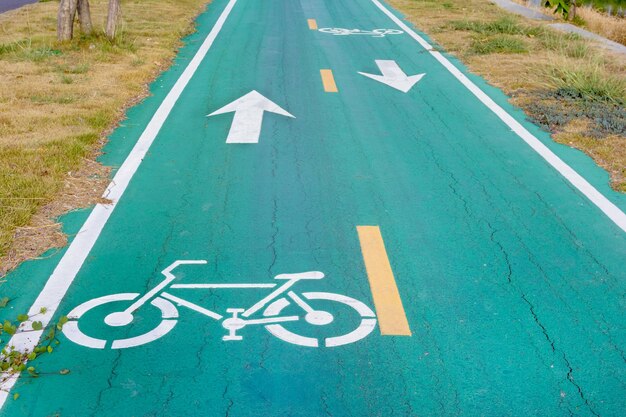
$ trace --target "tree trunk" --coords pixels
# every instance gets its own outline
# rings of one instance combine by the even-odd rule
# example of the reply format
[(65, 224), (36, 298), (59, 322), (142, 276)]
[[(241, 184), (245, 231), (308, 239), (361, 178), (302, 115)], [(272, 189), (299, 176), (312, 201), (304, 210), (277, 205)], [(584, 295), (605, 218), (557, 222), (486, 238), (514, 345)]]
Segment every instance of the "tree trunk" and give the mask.
[(91, 34), (92, 30), (92, 24), (91, 20), (90, 11), (89, 0), (78, 0), (77, 7), (78, 16), (80, 23), (81, 31), (87, 35)]
[(64, 41), (71, 40), (73, 36), (73, 25), (76, 13), (77, 0), (60, 0), (60, 1), (57, 19), (57, 36), (59, 41)]
[(577, 7), (576, 0), (572, 0), (570, 6), (570, 19), (573, 20), (576, 18), (576, 14), (577, 10), (576, 9)]
[(106, 33), (107, 37), (111, 40), (115, 38), (117, 23), (120, 13), (120, 0), (109, 0), (108, 14), (107, 18), (106, 29)]

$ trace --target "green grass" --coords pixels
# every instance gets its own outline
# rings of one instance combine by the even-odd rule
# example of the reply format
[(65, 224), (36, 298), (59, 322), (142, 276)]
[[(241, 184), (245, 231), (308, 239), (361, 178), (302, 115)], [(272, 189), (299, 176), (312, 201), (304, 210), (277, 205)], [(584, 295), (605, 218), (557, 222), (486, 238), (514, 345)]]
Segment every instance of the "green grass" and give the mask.
[(72, 77), (63, 74), (60, 79), (62, 84), (72, 84), (74, 81)]
[(470, 51), (473, 53), (483, 55), (497, 53), (524, 53), (529, 51), (525, 42), (515, 37), (504, 35), (496, 35), (491, 37), (477, 39), (473, 40), (470, 47)]
[(626, 8), (626, 0), (579, 0), (578, 3), (580, 5), (590, 5), (594, 6), (597, 10), (606, 10), (607, 6), (611, 6), (614, 10), (619, 7)]
[(89, 70), (89, 65), (87, 64), (69, 65), (65, 64), (61, 64), (56, 66), (57, 71), (58, 71), (65, 74), (84, 74), (88, 72)]
[(0, 147), (0, 195), (4, 195), (0, 209), (0, 253), (6, 253), (11, 240), (11, 235), (15, 224), (26, 224), (39, 207), (32, 202), (44, 201), (50, 198), (51, 190), (55, 190), (68, 172), (76, 167), (87, 152), (99, 138), (99, 134), (91, 133), (72, 137), (52, 142), (42, 146), (25, 148), (19, 145)]
[(561, 94), (577, 98), (594, 101), (604, 101), (622, 106), (626, 104), (626, 78), (611, 74), (598, 62), (590, 62), (574, 67), (556, 64), (544, 71), (550, 87), (555, 89)]
[(21, 60), (38, 62), (46, 59), (50, 57), (60, 55), (62, 51), (52, 48), (52, 46), (44, 44), (40, 46), (39, 42), (35, 42), (31, 39), (24, 39), (22, 40), (1, 44), (0, 45), (0, 58), (9, 58), (15, 60), (21, 61)]
[(67, 96), (63, 96), (59, 97), (54, 95), (40, 94), (30, 96), (31, 102), (35, 104), (70, 104), (76, 101), (75, 97)]
[(489, 22), (470, 20), (459, 20), (449, 22), (448, 27), (461, 31), (469, 31), (483, 35), (494, 35), (501, 34), (514, 35), (535, 36), (542, 35), (543, 29), (539, 27), (520, 25), (516, 19), (508, 16)]
[(541, 46), (545, 48), (563, 55), (574, 58), (587, 58), (591, 59), (596, 55), (589, 46), (588, 43), (584, 42), (580, 36), (575, 34), (565, 34), (559, 33), (553, 30), (545, 30), (539, 38)]
[[(28, 38), (12, 42), (4, 43), (0, 43), (0, 59), (10, 59), (16, 61), (27, 61), (40, 62), (52, 57), (63, 55), (63, 51), (81, 51), (94, 49), (102, 54), (104, 60), (108, 59), (110, 54), (137, 53), (136, 39), (132, 38), (121, 29), (114, 40), (109, 40), (104, 34), (98, 33), (87, 36), (78, 34), (75, 40), (71, 43), (62, 44), (55, 47), (40, 39)], [(77, 64), (77, 66), (68, 66), (62, 71), (76, 74), (86, 72), (89, 68)]]

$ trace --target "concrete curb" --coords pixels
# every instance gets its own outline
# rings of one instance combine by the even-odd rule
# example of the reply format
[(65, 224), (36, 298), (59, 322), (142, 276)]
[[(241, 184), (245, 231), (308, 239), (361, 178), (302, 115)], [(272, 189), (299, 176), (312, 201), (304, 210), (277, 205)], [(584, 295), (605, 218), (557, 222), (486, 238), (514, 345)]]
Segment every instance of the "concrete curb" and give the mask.
[(491, 2), (506, 10), (521, 16), (529, 18), (534, 20), (551, 21), (555, 18), (546, 15), (538, 11), (519, 4), (513, 2), (509, 0), (491, 0)]
[[(584, 38), (598, 42), (601, 47), (608, 49), (619, 54), (626, 55), (626, 47), (616, 42), (610, 40), (581, 28), (568, 23), (552, 23), (547, 25), (562, 32), (576, 34)], [(508, 11), (513, 13), (533, 20), (550, 21), (554, 21), (555, 19), (536, 10), (513, 2), (509, 0), (490, 0), (491, 2)]]

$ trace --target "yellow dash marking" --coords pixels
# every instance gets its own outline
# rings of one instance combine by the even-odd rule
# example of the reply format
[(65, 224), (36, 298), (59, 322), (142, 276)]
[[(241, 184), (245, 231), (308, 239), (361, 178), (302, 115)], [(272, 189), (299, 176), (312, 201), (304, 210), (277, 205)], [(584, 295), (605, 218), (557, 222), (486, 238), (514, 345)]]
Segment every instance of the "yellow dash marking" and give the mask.
[(381, 335), (412, 336), (409, 326), (391, 267), (387, 255), (379, 226), (357, 226), (358, 233), (365, 265), (379, 323)]
[(322, 69), (320, 71), (324, 89), (327, 92), (338, 92), (338, 91), (334, 78), (332, 71), (333, 70), (327, 69)]
[(318, 28), (317, 24), (315, 19), (308, 19), (308, 23), (309, 29), (313, 30), (317, 30)]

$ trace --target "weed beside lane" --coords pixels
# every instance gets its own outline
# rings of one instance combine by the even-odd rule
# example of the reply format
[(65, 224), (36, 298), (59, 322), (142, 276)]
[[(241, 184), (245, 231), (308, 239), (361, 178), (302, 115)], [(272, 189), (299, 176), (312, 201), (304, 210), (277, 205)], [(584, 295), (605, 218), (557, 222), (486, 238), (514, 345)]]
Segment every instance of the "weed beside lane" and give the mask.
[(525, 42), (517, 38), (505, 35), (498, 35), (490, 37), (474, 39), (470, 46), (470, 52), (478, 54), (507, 53), (523, 53), (528, 52), (528, 48)]
[(604, 63), (598, 60), (591, 60), (583, 64), (579, 63), (572, 65), (567, 62), (561, 62), (550, 65), (543, 70), (547, 86), (561, 96), (565, 96), (581, 100), (606, 102), (621, 106), (626, 105), (626, 78), (608, 72)]

